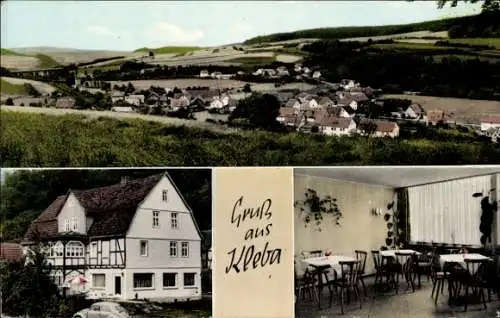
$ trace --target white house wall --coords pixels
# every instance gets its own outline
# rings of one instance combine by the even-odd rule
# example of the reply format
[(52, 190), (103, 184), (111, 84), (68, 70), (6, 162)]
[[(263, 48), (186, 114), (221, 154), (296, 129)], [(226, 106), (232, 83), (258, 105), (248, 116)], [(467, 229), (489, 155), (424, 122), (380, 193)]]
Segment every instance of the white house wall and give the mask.
[[(162, 301), (189, 300), (201, 299), (201, 272), (200, 268), (186, 268), (180, 269), (163, 267), (165, 268), (148, 269), (129, 269), (125, 270), (125, 280), (126, 298), (131, 299), (135, 298), (136, 294), (139, 299), (147, 298), (150, 299), (161, 299)], [(133, 277), (133, 273), (150, 273), (154, 274), (152, 288), (134, 288)], [(167, 288), (163, 288), (163, 273), (171, 273), (173, 272), (177, 273), (177, 285), (175, 288), (171, 287)], [(184, 273), (195, 273), (195, 287), (183, 287), (183, 279)]]
[[(144, 201), (139, 207), (133, 219), (127, 235), (128, 238), (144, 238), (167, 239), (202, 240), (196, 227), (194, 218), (173, 185), (167, 177), (163, 177), (148, 195)], [(171, 229), (171, 213), (177, 213), (178, 223), (178, 229)], [(159, 211), (159, 228), (153, 228), (153, 211)], [(168, 198), (165, 203), (162, 199), (162, 191), (166, 189)]]
[(481, 212), (480, 203), (481, 198), (472, 198), (473, 193), (480, 192), (487, 192), (491, 187), (491, 175), (470, 178), (453, 180), (408, 188), (409, 202), (409, 208), (410, 238), (412, 242), (431, 242), (453, 244), (464, 244), (479, 245), (481, 234), (479, 230)]
[(77, 232), (82, 233), (86, 233), (87, 227), (86, 220), (85, 211), (73, 193), (70, 193), (60, 212), (57, 217), (58, 227), (58, 232), (65, 232), (65, 220), (67, 219), (71, 221), (73, 218), (77, 218)]
[[(393, 189), (379, 186), (348, 182), (325, 178), (301, 175), (294, 175), (294, 192), (295, 200), (304, 200), (304, 194), (308, 188), (316, 190), (320, 198), (329, 195), (338, 200), (339, 208), (343, 215), (340, 221), (340, 226), (335, 225), (333, 218), (326, 216), (321, 225), (322, 232), (315, 230), (314, 224), (309, 224), (306, 229), (302, 216), (296, 209), (294, 213), (295, 234), (294, 238), (295, 246), (295, 254), (300, 257), (301, 253), (305, 251), (331, 249), (334, 255), (355, 255), (355, 250), (362, 250), (368, 252), (366, 267), (367, 273), (375, 271), (370, 250), (379, 250), (385, 243), (387, 228), (383, 216), (387, 212), (386, 205), (393, 200)], [(374, 208), (382, 209), (382, 215), (373, 216), (370, 211)]]
[[(130, 269), (152, 268), (169, 267), (173, 267), (177, 268), (186, 267), (201, 267), (201, 248), (200, 241), (191, 241), (183, 239), (178, 239), (177, 256), (173, 257), (170, 256), (170, 240), (162, 239), (147, 239), (148, 251), (147, 256), (141, 256), (140, 249), (140, 241), (146, 239), (142, 238), (127, 238), (126, 240), (127, 252), (126, 250), (127, 268)], [(188, 257), (181, 257), (181, 242), (189, 242), (189, 253)]]

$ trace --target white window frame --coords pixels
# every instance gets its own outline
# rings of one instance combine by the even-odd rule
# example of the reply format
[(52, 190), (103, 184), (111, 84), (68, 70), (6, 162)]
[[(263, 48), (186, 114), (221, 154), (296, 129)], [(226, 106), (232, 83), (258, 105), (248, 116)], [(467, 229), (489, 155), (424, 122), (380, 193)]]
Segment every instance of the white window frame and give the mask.
[[(172, 272), (164, 272), (162, 275), (162, 285), (164, 289), (177, 289), (178, 287), (178, 273)], [(165, 286), (165, 275), (167, 274), (174, 275), (174, 279), (175, 285), (173, 286)]]
[(63, 257), (63, 253), (64, 249), (63, 248), (63, 244), (61, 242), (57, 242), (54, 246), (54, 255), (57, 257)]
[(90, 247), (90, 257), (93, 258), (97, 258), (97, 246), (98, 246), (97, 242), (91, 242)]
[[(140, 256), (145, 257), (149, 256), (148, 255), (149, 249), (149, 244), (147, 240), (140, 240), (139, 243), (140, 251), (139, 251)], [(145, 253), (143, 253), (143, 243), (145, 243)]]
[(171, 228), (174, 229), (178, 229), (179, 227), (178, 217), (178, 213), (176, 212), (171, 212), (170, 218)]
[(66, 244), (66, 257), (69, 258), (82, 258), (84, 257), (84, 253), (85, 247), (83, 243), (75, 241), (71, 241)]
[[(136, 290), (144, 290), (155, 289), (155, 277), (154, 273), (133, 273), (133, 289)], [(144, 286), (136, 287), (136, 275), (150, 275), (151, 277), (151, 286)]]
[(181, 242), (181, 257), (189, 257), (189, 242)]
[(163, 202), (167, 202), (168, 200), (168, 191), (167, 189), (163, 189), (162, 192), (162, 200)]
[[(169, 244), (169, 256), (172, 257), (178, 257), (178, 246), (177, 241), (170, 241)], [(175, 251), (174, 255), (173, 253), (172, 255), (172, 251)]]
[(155, 228), (160, 228), (159, 211), (153, 211), (152, 214), (152, 227)]
[(70, 219), (66, 218), (64, 221), (64, 232), (69, 232), (71, 229)]
[[(195, 288), (196, 286), (196, 273), (188, 272), (184, 273), (183, 274), (183, 284), (184, 288)], [(193, 275), (193, 285), (186, 285), (186, 274)]]
[[(93, 273), (92, 276), (92, 289), (105, 289), (106, 287), (106, 274), (104, 273)], [(96, 283), (96, 276), (102, 277), (103, 275), (104, 277), (104, 281), (103, 279), (104, 285), (102, 286), (97, 286)]]
[(78, 218), (74, 217), (72, 218), (71, 227), (71, 231), (72, 231), (76, 232), (78, 229)]

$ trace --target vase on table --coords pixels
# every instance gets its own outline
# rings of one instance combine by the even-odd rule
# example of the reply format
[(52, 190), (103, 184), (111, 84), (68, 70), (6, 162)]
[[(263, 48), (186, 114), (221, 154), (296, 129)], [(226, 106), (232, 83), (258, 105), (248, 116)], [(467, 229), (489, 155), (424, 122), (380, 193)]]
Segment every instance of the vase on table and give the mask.
[(331, 256), (332, 252), (330, 249), (326, 249), (328, 250), (325, 250), (325, 256)]

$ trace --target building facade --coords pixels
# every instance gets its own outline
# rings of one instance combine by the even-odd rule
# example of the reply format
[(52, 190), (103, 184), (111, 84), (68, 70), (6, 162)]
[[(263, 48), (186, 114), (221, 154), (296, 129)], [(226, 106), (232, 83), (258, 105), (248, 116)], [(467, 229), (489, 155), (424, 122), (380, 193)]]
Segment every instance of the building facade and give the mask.
[(97, 298), (140, 299), (155, 299), (167, 301), (201, 299), (201, 235), (191, 210), (170, 177), (166, 173), (135, 180), (123, 180), (118, 184), (95, 189), (79, 191), (69, 190), (67, 194), (58, 197), (29, 227), (23, 242), (25, 253), (33, 246), (41, 246), (53, 268), (52, 275), (56, 283), (62, 287), (74, 277), (83, 276), (87, 282), (83, 288), (87, 294)]

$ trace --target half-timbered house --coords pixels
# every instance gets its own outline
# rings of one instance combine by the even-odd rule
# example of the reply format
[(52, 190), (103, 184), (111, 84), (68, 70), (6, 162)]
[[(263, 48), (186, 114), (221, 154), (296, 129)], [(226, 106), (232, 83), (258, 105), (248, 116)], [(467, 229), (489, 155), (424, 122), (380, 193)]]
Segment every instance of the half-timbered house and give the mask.
[(85, 291), (100, 298), (111, 297), (122, 299), (134, 299), (191, 300), (201, 298), (201, 235), (191, 210), (169, 175), (165, 173), (134, 180), (123, 179), (121, 183), (89, 190), (70, 190), (65, 194), (58, 197), (51, 204), (30, 226), (22, 243), (26, 252), (32, 245), (41, 246), (46, 253), (48, 261), (53, 267), (52, 275), (56, 283), (61, 286), (66, 282), (76, 276), (83, 276), (87, 282)]

